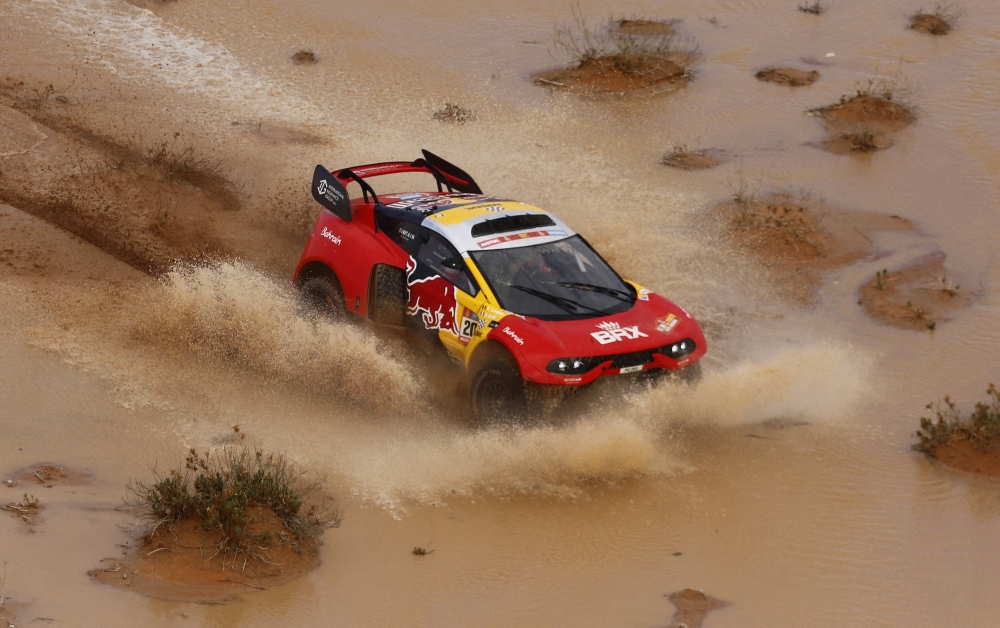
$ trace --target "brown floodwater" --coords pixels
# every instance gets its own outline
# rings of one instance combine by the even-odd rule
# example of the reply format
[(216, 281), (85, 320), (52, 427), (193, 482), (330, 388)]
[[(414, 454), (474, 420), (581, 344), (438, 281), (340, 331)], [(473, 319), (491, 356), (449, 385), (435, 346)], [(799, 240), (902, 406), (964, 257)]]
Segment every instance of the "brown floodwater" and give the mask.
[[(935, 37), (904, 28), (915, 3), (831, 3), (823, 16), (806, 15), (784, 0), (580, 2), (584, 14), (668, 18), (701, 49), (693, 81), (677, 92), (648, 99), (588, 100), (531, 85), (530, 75), (558, 64), (546, 49), (554, 23), (571, 18), (566, 2), (369, 1), (361, 5), (287, 1), (0, 0), (0, 79), (56, 91), (38, 110), (110, 137), (177, 138), (219, 159), (239, 190), (243, 207), (215, 226), (228, 260), (187, 266), (157, 282), (98, 248), (35, 216), (0, 203), (0, 481), (31, 464), (50, 463), (87, 474), (88, 484), (0, 486), (0, 503), (40, 496), (42, 508), (33, 526), (0, 512), (0, 583), (18, 627), (50, 620), (72, 626), (663, 626), (675, 613), (667, 594), (693, 587), (727, 604), (707, 615), (704, 626), (994, 626), (1000, 623), (1000, 483), (943, 468), (908, 449), (925, 403), (949, 394), (967, 408), (1000, 376), (1000, 82), (1000, 4), (970, 0), (951, 34)], [(287, 284), (314, 207), (303, 192), (315, 162), (331, 167), (415, 157), (424, 147), (470, 171), (486, 190), (551, 209), (584, 234), (627, 276), (680, 302), (706, 324), (712, 343), (698, 388), (625, 389), (610, 381), (545, 425), (506, 431), (472, 431), (457, 417), (435, 367), (360, 328), (312, 324), (301, 317)], [(178, 464), (187, 450), (231, 443), (234, 423), (256, 443), (325, 476), (343, 511), (344, 525), (327, 533), (319, 568), (296, 581), (219, 606), (161, 601), (94, 583), (86, 573), (119, 554), (135, 533), (121, 502), (126, 482)], [(805, 191), (833, 206), (907, 218), (916, 230), (871, 234), (873, 256), (827, 274), (811, 306), (783, 300), (778, 279), (730, 249), (708, 220), (710, 206), (730, 195), (741, 179), (764, 190)], [(918, 118), (885, 150), (860, 157), (822, 151), (823, 126), (805, 111), (829, 105), (876, 73), (901, 75)], [(899, 268), (941, 251), (946, 273), (972, 301), (931, 333), (892, 328), (868, 319), (857, 290), (883, 268)], [(48, 189), (86, 160), (56, 141), (66, 133), (0, 104), (0, 175)], [(685, 172), (660, 165), (663, 154), (678, 146), (725, 151), (732, 159), (709, 171)], [(798, 89), (756, 81), (754, 73), (767, 65), (820, 71), (818, 82)], [(446, 101), (470, 108), (476, 119), (458, 126), (432, 119)], [(290, 58), (302, 48), (316, 52), (318, 64), (296, 66)], [(135, 223), (123, 232), (131, 242), (153, 238)], [(90, 234), (122, 217), (94, 214)]]

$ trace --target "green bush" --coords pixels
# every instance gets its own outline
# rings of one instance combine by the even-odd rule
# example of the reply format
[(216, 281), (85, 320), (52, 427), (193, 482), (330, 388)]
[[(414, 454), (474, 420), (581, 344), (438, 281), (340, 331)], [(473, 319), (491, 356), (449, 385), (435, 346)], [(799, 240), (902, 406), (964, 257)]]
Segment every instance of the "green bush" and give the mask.
[(182, 519), (195, 518), (205, 531), (218, 531), (223, 535), (216, 550), (223, 553), (255, 555), (252, 550), (272, 540), (270, 532), (250, 533), (255, 508), (267, 508), (274, 513), (293, 536), (294, 540), (282, 534), (282, 541), (315, 543), (325, 529), (339, 526), (340, 518), (337, 512), (321, 512), (314, 508), (302, 513), (304, 498), (319, 488), (317, 483), (308, 483), (303, 480), (305, 474), (292, 465), (281, 455), (265, 454), (257, 448), (227, 447), (214, 453), (199, 454), (192, 448), (185, 460), (184, 473), (172, 469), (166, 476), (157, 476), (151, 485), (136, 480), (127, 485), (128, 501), (139, 511), (139, 516), (153, 522), (150, 534), (165, 523), (168, 527)]
[(963, 417), (957, 407), (947, 395), (941, 402), (927, 404), (927, 409), (935, 410), (935, 418), (921, 417), (920, 428), (916, 433), (919, 441), (913, 448), (927, 454), (932, 454), (937, 447), (948, 442), (954, 434), (967, 438), (977, 450), (986, 451), (1000, 447), (1000, 394), (994, 384), (990, 384), (987, 389), (988, 401), (977, 403), (971, 416)]

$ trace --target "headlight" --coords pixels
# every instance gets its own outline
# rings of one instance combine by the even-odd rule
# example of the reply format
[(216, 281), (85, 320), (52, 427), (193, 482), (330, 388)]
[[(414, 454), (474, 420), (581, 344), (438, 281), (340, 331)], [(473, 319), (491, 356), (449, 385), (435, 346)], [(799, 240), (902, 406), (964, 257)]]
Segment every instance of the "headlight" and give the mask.
[(563, 375), (577, 375), (588, 372), (598, 365), (602, 362), (611, 358), (595, 357), (587, 357), (585, 358), (561, 358), (553, 360), (547, 365), (546, 370), (551, 373)]
[(665, 346), (658, 349), (656, 351), (672, 359), (677, 360), (686, 356), (695, 351), (696, 345), (694, 341), (689, 338), (680, 340)]

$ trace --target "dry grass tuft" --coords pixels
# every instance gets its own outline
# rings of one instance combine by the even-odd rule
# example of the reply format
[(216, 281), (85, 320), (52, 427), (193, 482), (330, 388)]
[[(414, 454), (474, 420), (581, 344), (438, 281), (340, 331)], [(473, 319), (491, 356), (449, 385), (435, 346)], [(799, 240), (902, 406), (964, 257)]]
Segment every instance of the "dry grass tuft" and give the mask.
[(880, 75), (856, 81), (854, 96), (846, 95), (841, 97), (841, 102), (846, 102), (851, 99), (856, 98), (872, 97), (900, 105), (912, 110), (912, 100), (917, 92), (911, 83), (898, 72), (887, 76)]
[(661, 161), (662, 164), (675, 168), (685, 170), (700, 170), (709, 169), (723, 163), (724, 155), (721, 151), (708, 149), (702, 150), (689, 151), (686, 145), (676, 145), (671, 152), (664, 155)]
[(844, 142), (848, 150), (855, 153), (871, 153), (888, 147), (888, 144), (884, 143), (877, 138), (877, 130), (872, 124), (858, 123), (853, 129), (838, 134), (835, 139)]
[(749, 182), (742, 174), (736, 181), (728, 184), (731, 194), (731, 206), (729, 222), (734, 231), (760, 238), (781, 241), (795, 250), (811, 251), (813, 255), (822, 256), (826, 254), (827, 243), (821, 225), (824, 215), (814, 216), (810, 212), (811, 196), (807, 191), (797, 195), (783, 194), (762, 195), (759, 187)]
[(292, 62), (297, 65), (310, 65), (318, 63), (318, 56), (311, 50), (302, 49), (293, 54), (291, 58)]
[(679, 38), (671, 28), (653, 29), (651, 24), (666, 24), (637, 18), (627, 20), (611, 17), (592, 25), (577, 5), (573, 9), (573, 23), (555, 27), (551, 45), (558, 56), (580, 66), (597, 61), (609, 61), (619, 70), (627, 74), (650, 75), (662, 72), (667, 63), (681, 65), (678, 61), (686, 60), (689, 67), (697, 54), (697, 46), (690, 41)]
[(820, 75), (818, 71), (807, 71), (796, 70), (792, 68), (783, 68), (769, 67), (756, 72), (755, 77), (760, 81), (777, 83), (794, 87), (810, 85), (816, 81)]
[(950, 32), (958, 18), (964, 14), (964, 10), (960, 9), (956, 10), (950, 5), (943, 5), (937, 4), (933, 12), (926, 12), (921, 8), (909, 17), (908, 28), (937, 36), (944, 35)]
[(798, 10), (801, 12), (814, 15), (821, 15), (827, 8), (820, 0), (816, 0), (812, 3), (806, 2), (798, 5)]
[(471, 110), (452, 103), (445, 103), (444, 107), (433, 114), (433, 119), (437, 121), (456, 124), (463, 124), (475, 120), (475, 115)]

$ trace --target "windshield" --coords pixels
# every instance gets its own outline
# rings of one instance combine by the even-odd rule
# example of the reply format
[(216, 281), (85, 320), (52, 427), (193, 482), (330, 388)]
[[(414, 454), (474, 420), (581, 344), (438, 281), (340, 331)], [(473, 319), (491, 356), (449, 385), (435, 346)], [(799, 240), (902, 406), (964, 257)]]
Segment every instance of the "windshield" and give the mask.
[(631, 308), (635, 300), (634, 292), (582, 237), (577, 235), (559, 241), (531, 246), (485, 251), (469, 252), (503, 308), (514, 313), (546, 320), (563, 320), (589, 318), (622, 312)]

